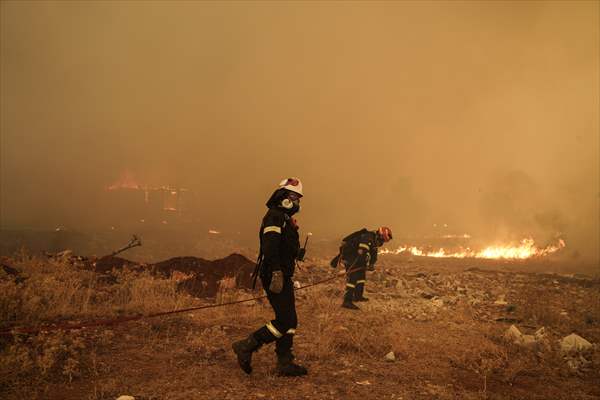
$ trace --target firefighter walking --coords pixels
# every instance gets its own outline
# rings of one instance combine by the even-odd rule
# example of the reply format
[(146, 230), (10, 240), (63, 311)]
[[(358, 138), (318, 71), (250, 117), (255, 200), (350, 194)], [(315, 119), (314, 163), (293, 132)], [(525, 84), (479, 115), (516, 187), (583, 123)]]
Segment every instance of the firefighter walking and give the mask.
[(293, 362), (294, 356), (292, 352), (293, 340), (297, 324), (297, 316), (295, 306), (294, 288), (292, 279), (297, 259), (302, 259), (304, 255), (299, 242), (298, 227), (295, 220), (292, 216), (300, 210), (300, 199), (303, 195), (302, 184), (298, 178), (288, 178), (281, 182), (266, 204), (268, 210), (262, 221), (259, 235), (260, 239), (260, 249), (256, 273), (260, 278), (264, 289), (275, 314), (275, 318), (251, 334), (245, 339), (233, 343), (232, 348), (236, 355), (241, 369), (249, 375), (252, 371), (251, 361), (252, 354), (265, 344), (275, 342), (275, 350), (277, 357), (277, 374), (284, 376), (299, 376), (308, 374), (306, 368)]
[(362, 302), (370, 300), (364, 296), (364, 288), (366, 281), (366, 269), (373, 271), (377, 258), (378, 248), (388, 241), (392, 239), (392, 233), (389, 227), (381, 227), (374, 231), (370, 231), (364, 228), (351, 234), (344, 238), (340, 247), (340, 252), (331, 262), (331, 267), (336, 267), (340, 264), (343, 264), (347, 272), (347, 278), (346, 287), (342, 307), (353, 310), (359, 310), (359, 307), (354, 304), (354, 302)]

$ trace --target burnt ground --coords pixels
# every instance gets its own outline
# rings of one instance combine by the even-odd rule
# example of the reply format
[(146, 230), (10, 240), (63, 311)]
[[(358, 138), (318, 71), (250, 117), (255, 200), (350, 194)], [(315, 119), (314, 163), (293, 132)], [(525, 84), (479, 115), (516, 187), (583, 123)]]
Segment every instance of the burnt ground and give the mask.
[(110, 282), (114, 271), (118, 271), (125, 268), (140, 272), (145, 270), (164, 278), (176, 277), (180, 289), (196, 297), (215, 297), (219, 286), (219, 282), (225, 278), (235, 278), (236, 287), (250, 289), (252, 285), (252, 274), (256, 264), (242, 255), (234, 253), (222, 259), (212, 260), (189, 256), (185, 257), (176, 257), (153, 264), (141, 264), (120, 257), (106, 256), (94, 261), (87, 261), (82, 264), (82, 268), (90, 269), (107, 277), (105, 281)]
[[(344, 284), (343, 278), (296, 293), (300, 324), (295, 344), (298, 361), (309, 368), (309, 376), (302, 378), (284, 378), (273, 375), (274, 357), (272, 345), (261, 349), (254, 358), (254, 373), (248, 377), (238, 368), (230, 347), (231, 342), (243, 337), (272, 317), (270, 307), (263, 301), (194, 312), (167, 318), (126, 324), (84, 335), (94, 356), (84, 375), (68, 383), (48, 383), (30, 398), (61, 399), (113, 399), (126, 393), (140, 399), (518, 399), (600, 399), (600, 353), (597, 347), (580, 354), (566, 355), (559, 351), (558, 340), (574, 332), (597, 345), (600, 341), (600, 281), (590, 277), (527, 271), (528, 263), (482, 262), (475, 260), (439, 260), (423, 258), (382, 257), (377, 271), (367, 274), (367, 295), (372, 299), (357, 312), (339, 308)], [(527, 334), (545, 327), (546, 335), (532, 347), (522, 347), (504, 339), (503, 334), (513, 324)], [(296, 277), (302, 285), (334, 274), (326, 260), (315, 260), (299, 270)], [(175, 258), (177, 267), (190, 272), (203, 262)], [(252, 295), (240, 290), (221, 295), (222, 302)], [(383, 358), (390, 351), (394, 352), (396, 360), (388, 361)], [(228, 270), (231, 260), (224, 259), (221, 269)], [(567, 363), (575, 358), (581, 361), (573, 368)], [(18, 392), (12, 392), (9, 398), (22, 398)]]

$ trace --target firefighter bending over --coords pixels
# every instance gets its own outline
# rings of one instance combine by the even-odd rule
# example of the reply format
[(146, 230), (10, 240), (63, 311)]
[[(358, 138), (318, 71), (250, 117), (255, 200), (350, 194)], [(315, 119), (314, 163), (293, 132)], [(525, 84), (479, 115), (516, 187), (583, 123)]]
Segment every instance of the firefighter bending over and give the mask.
[(373, 270), (377, 259), (378, 248), (392, 239), (392, 233), (389, 227), (381, 227), (374, 231), (370, 231), (364, 228), (351, 234), (344, 238), (340, 247), (340, 252), (331, 262), (331, 266), (335, 268), (341, 263), (346, 268), (347, 276), (346, 288), (342, 305), (345, 308), (355, 310), (360, 309), (353, 302), (369, 301), (364, 295), (364, 288), (366, 280), (366, 269)]

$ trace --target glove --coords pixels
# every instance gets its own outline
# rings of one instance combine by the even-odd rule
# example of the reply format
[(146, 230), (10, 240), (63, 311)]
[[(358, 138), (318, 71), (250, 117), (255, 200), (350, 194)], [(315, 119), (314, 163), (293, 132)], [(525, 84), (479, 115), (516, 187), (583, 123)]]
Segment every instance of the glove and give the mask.
[(337, 267), (340, 260), (340, 255), (338, 254), (337, 256), (333, 258), (330, 262), (330, 266), (333, 268), (335, 268)]
[(300, 261), (304, 261), (304, 258), (306, 253), (306, 249), (304, 248), (300, 248), (298, 253), (297, 260)]
[(271, 282), (269, 286), (269, 290), (274, 293), (278, 294), (282, 292), (283, 288), (283, 276), (282, 271), (278, 270), (274, 271), (273, 270)]

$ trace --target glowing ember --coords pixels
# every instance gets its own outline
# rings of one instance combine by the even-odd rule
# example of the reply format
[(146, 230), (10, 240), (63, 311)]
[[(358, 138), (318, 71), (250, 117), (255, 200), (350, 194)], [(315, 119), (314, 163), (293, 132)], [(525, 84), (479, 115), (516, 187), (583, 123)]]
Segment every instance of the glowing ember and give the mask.
[(498, 259), (525, 259), (533, 257), (542, 257), (556, 252), (567, 246), (563, 239), (559, 239), (557, 243), (543, 248), (536, 247), (534, 240), (530, 238), (526, 238), (521, 241), (519, 245), (508, 245), (490, 246), (478, 251), (473, 250), (469, 248), (462, 248), (458, 251), (448, 251), (443, 248), (433, 251), (428, 251), (415, 246), (402, 246), (394, 250), (386, 249), (381, 249), (379, 254), (395, 254), (408, 253), (416, 256), (456, 258), (475, 258)]

